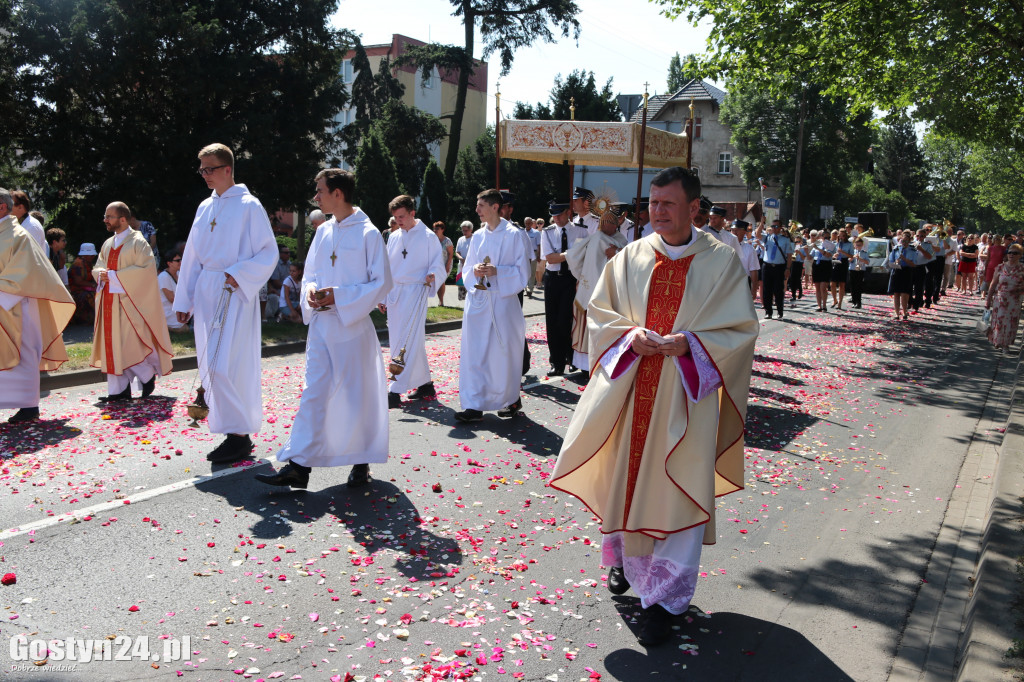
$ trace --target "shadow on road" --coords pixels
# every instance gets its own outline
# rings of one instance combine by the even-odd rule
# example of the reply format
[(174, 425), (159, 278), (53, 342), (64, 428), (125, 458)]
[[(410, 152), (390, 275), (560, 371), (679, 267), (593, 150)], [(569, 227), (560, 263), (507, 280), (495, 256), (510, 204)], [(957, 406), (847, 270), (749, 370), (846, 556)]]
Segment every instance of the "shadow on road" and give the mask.
[(82, 435), (82, 430), (67, 425), (68, 419), (45, 419), (35, 422), (19, 424), (0, 424), (0, 460), (21, 454), (37, 452), (47, 447), (54, 446), (61, 442)]
[[(436, 535), (425, 527), (434, 521), (424, 520), (406, 494), (391, 482), (374, 480), (367, 487), (352, 489), (343, 483), (318, 490), (300, 491), (267, 486), (246, 475), (202, 481), (195, 486), (198, 491), (223, 497), (227, 503), (261, 516), (251, 527), (252, 538), (281, 539), (301, 531), (301, 527), (311, 524), (325, 517), (331, 517), (344, 527), (338, 530), (350, 536), (331, 541), (339, 544), (358, 543), (379, 562), (394, 556), (394, 568), (406, 576), (427, 580), (444, 576), (446, 565), (460, 565), (464, 559), (457, 540)], [(315, 487), (327, 477), (345, 480), (349, 467), (313, 469), (310, 484)], [(254, 470), (267, 471), (264, 467), (253, 467)]]
[[(746, 615), (726, 612), (715, 613), (709, 617), (695, 616), (692, 611), (678, 619), (679, 631), (666, 644), (643, 651), (623, 648), (610, 652), (603, 661), (610, 676), (617, 680), (748, 680), (752, 682), (845, 682), (855, 679), (842, 670), (804, 636), (793, 629)], [(640, 627), (638, 599), (617, 601), (617, 607), (635, 636)], [(682, 645), (696, 645), (698, 655), (686, 655), (679, 650)]]

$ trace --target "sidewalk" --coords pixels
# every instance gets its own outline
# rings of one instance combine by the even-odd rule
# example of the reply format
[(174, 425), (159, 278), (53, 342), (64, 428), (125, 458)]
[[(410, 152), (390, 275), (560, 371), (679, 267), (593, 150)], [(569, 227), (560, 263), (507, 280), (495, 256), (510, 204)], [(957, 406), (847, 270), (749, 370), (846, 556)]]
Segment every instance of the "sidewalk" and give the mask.
[[(46, 373), (41, 377), (41, 390), (46, 391), (106, 381), (106, 377), (99, 369), (85, 369), (75, 371), (52, 374)], [(268, 357), (305, 352), (305, 340), (294, 342), (264, 345), (262, 349), (262, 357)], [(93, 327), (84, 325), (75, 325), (66, 329), (63, 335), (65, 343), (89, 342), (92, 338)], [(534, 298), (524, 298), (523, 311), (527, 318), (544, 315), (543, 289), (534, 291)], [(460, 319), (426, 324), (426, 334), (436, 333), (460, 328), (462, 323)], [(173, 360), (173, 371), (191, 370), (197, 367), (196, 355), (177, 356)], [(447, 285), (445, 296), (446, 307), (464, 308), (464, 301), (458, 301), (457, 286)], [(387, 328), (378, 327), (378, 338), (386, 342), (387, 338)], [(428, 307), (435, 307), (440, 303), (435, 296), (428, 300)]]
[(984, 681), (1015, 680), (1014, 669), (1020, 662), (1005, 658), (1016, 631), (1017, 616), (1010, 608), (1019, 590), (1015, 568), (1017, 557), (1024, 554), (1024, 537), (1021, 533), (1022, 503), (1024, 488), (1024, 364), (1019, 355), (1005, 355), (995, 372), (984, 410), (976, 428), (935, 545), (927, 572), (909, 616), (889, 679), (893, 681), (944, 680)]

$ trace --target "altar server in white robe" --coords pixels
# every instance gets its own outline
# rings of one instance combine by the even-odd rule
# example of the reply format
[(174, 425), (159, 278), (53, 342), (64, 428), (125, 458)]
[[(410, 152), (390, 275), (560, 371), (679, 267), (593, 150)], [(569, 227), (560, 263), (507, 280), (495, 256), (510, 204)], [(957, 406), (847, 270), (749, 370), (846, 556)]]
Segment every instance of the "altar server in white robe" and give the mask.
[(387, 241), (387, 254), (394, 286), (379, 309), (387, 315), (390, 351), (392, 359), (401, 357), (405, 368), (389, 383), (388, 408), (401, 407), (401, 394), (411, 389), (416, 388), (410, 399), (434, 398), (437, 394), (431, 379), (425, 346), (425, 327), (428, 298), (436, 295), (438, 287), (444, 283), (447, 274), (439, 240), (427, 226), (415, 217), (415, 201), (410, 195), (401, 195), (390, 201), (389, 208), (399, 228)]
[(612, 211), (608, 210), (600, 218), (599, 230), (585, 239), (576, 241), (565, 254), (568, 266), (577, 283), (573, 307), (572, 344), (573, 352), (573, 365), (586, 371), (590, 370), (589, 353), (589, 335), (587, 329), (587, 309), (594, 290), (601, 278), (607, 262), (626, 246), (628, 242), (627, 237), (618, 230), (618, 220)]
[(517, 228), (498, 216), (502, 203), (501, 193), (494, 188), (478, 194), (476, 211), (484, 225), (473, 236), (463, 272), (463, 279), (468, 292), (463, 320), (460, 363), (460, 402), (463, 409), (454, 415), (457, 420), (463, 422), (481, 421), (484, 411), (497, 410), (500, 417), (512, 417), (521, 411), (520, 386), (522, 356), (525, 339), (525, 321), (517, 296), (525, 288), (529, 274), (529, 254)]
[(334, 215), (318, 229), (307, 254), (301, 292), (301, 305), (305, 322), (309, 325), (305, 362), (305, 384), (289, 440), (277, 454), (277, 460), (288, 464), (275, 473), (256, 475), (256, 479), (271, 485), (306, 489), (312, 467), (353, 466), (347, 481), (350, 488), (364, 485), (370, 482), (369, 464), (388, 461), (388, 410), (386, 400), (386, 379), (380, 344), (369, 312), (392, 290), (392, 278), (383, 236), (362, 210), (352, 205), (355, 183), (353, 173), (339, 169), (325, 169), (316, 176), (316, 202), (324, 213)]
[(260, 366), (261, 334), (259, 291), (272, 273), (278, 261), (278, 248), (265, 209), (244, 185), (235, 185), (233, 173), (234, 159), (232, 151), (222, 144), (212, 144), (199, 151), (199, 172), (213, 192), (198, 208), (184, 251), (173, 308), (182, 324), (193, 316), (199, 375), (210, 410), (208, 424), (211, 433), (227, 434), (224, 441), (206, 456), (210, 462), (230, 462), (250, 456), (254, 447), (250, 435), (259, 431), (262, 421), (261, 370)]

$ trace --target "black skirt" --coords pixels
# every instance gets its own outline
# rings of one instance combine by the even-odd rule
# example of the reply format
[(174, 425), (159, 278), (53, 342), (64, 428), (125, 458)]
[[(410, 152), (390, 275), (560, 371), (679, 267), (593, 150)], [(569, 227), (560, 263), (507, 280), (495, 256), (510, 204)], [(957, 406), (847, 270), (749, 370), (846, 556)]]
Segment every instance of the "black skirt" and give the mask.
[(839, 283), (845, 284), (847, 279), (847, 275), (849, 268), (849, 261), (844, 259), (845, 260), (834, 261), (832, 265), (831, 277), (830, 282)]
[(815, 283), (826, 283), (831, 281), (832, 265), (830, 261), (822, 261), (820, 262), (815, 262), (812, 267), (812, 281)]
[(901, 269), (895, 269), (891, 271), (887, 293), (891, 295), (896, 294), (911, 294), (913, 290), (913, 277), (914, 267), (906, 267)]

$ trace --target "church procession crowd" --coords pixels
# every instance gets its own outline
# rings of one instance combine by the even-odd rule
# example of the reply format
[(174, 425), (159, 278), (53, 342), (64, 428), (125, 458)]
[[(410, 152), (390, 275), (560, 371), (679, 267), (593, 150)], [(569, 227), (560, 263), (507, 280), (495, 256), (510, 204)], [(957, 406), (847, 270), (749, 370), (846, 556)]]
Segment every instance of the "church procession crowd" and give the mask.
[[(62, 236), (47, 245), (13, 193), (0, 189), (0, 324), (3, 328), (0, 407), (17, 410), (9, 424), (39, 420), (39, 372), (57, 368), (67, 358), (60, 332), (87, 305), (95, 316), (91, 363), (107, 374), (107, 406), (154, 394), (157, 377), (171, 373), (170, 329), (193, 328), (208, 429), (225, 437), (206, 457), (215, 464), (251, 459), (263, 419), (260, 328), (268, 316), (268, 282), (282, 281), (276, 306), (283, 317), (306, 323), (305, 382), (290, 436), (275, 456), (282, 467), (254, 477), (268, 486), (306, 489), (316, 468), (350, 466), (347, 484), (354, 489), (371, 483), (370, 465), (388, 462), (390, 408), (436, 396), (426, 350), (425, 327), (428, 299), (440, 295), (455, 261), (460, 299), (466, 299), (461, 336), (457, 422), (480, 423), (488, 411), (508, 420), (522, 412), (521, 382), (530, 358), (522, 300), (543, 286), (551, 377), (584, 370), (590, 374), (565, 436), (549, 485), (579, 498), (602, 523), (601, 563), (609, 568), (608, 588), (616, 595), (633, 590), (645, 611), (639, 642), (652, 646), (668, 640), (674, 618), (688, 609), (696, 584), (702, 545), (715, 543), (715, 498), (742, 490), (744, 430), (760, 302), (767, 318), (780, 318), (813, 287), (818, 311), (842, 310), (849, 282), (852, 307), (860, 309), (868, 258), (862, 226), (827, 233), (737, 220), (726, 226), (725, 211), (702, 196), (698, 175), (679, 166), (659, 172), (629, 221), (621, 204), (594, 214), (594, 194), (578, 186), (569, 203), (550, 202), (548, 219), (524, 219), (525, 229), (511, 222), (515, 198), (507, 191), (486, 188), (477, 195), (478, 231), (466, 220), (457, 246), (416, 218), (415, 199), (401, 194), (389, 204), (393, 224), (383, 233), (354, 202), (355, 175), (342, 169), (324, 169), (315, 175), (315, 232), (304, 262), (280, 273), (289, 254), (276, 243), (264, 206), (234, 176), (233, 152), (217, 143), (199, 151), (199, 173), (213, 194), (200, 204), (185, 246), (164, 256), (174, 278), (168, 300), (151, 240), (124, 202), (110, 202), (102, 219), (111, 236), (92, 254), (95, 289), (84, 297), (60, 276), (64, 264), (47, 257), (63, 250)], [(885, 256), (897, 319), (937, 304), (954, 285), (965, 297), (983, 292), (991, 312), (990, 340), (1005, 349), (1016, 334), (1024, 283), (1021, 236), (980, 239), (928, 225), (897, 235)], [(386, 365), (370, 311), (386, 314), (391, 356)]]

